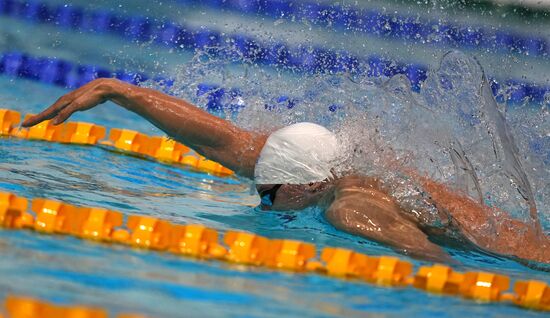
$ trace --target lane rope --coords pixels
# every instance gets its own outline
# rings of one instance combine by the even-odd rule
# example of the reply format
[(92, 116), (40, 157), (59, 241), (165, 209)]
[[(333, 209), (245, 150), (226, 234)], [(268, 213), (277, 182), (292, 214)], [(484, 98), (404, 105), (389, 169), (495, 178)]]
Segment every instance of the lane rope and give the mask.
[(421, 267), (414, 273), (412, 263), (393, 256), (370, 256), (348, 249), (332, 247), (324, 247), (320, 253), (314, 244), (289, 239), (271, 239), (251, 233), (231, 230), (222, 235), (216, 230), (200, 224), (175, 224), (162, 219), (143, 215), (129, 215), (125, 218), (121, 212), (95, 207), (76, 206), (58, 201), (41, 198), (32, 199), (29, 212), (28, 200), (8, 192), (0, 192), (0, 226), (9, 230), (28, 230), (43, 234), (72, 236), (80, 239), (169, 253), (205, 260), (215, 260), (265, 268), (272, 270), (284, 270), (296, 273), (316, 273), (342, 279), (352, 279), (386, 287), (412, 287), (432, 293), (469, 299), (481, 302), (502, 302), (533, 310), (550, 311), (550, 286), (543, 281), (531, 280), (515, 280), (513, 291), (509, 291), (511, 280), (509, 276), (483, 271), (457, 272), (447, 265), (437, 264)]
[[(3, 316), (0, 307), (0, 318), (86, 318), (106, 318), (110, 317), (108, 311), (104, 308), (92, 306), (78, 305), (61, 305), (26, 296), (12, 295), (8, 295), (4, 302), (4, 310), (7, 316)], [(122, 318), (148, 318), (146, 316), (130, 313), (122, 313), (111, 317)]]
[(477, 48), (488, 49), (492, 52), (512, 52), (528, 56), (545, 57), (550, 53), (550, 45), (545, 37), (524, 35), (508, 30), (496, 30), (491, 26), (478, 26), (444, 23), (439, 20), (430, 20), (418, 17), (384, 13), (373, 9), (359, 9), (352, 5), (330, 4), (321, 4), (317, 2), (284, 0), (264, 1), (250, 0), (228, 1), (175, 0), (183, 5), (187, 6), (198, 5), (241, 13), (268, 16), (274, 19), (285, 19), (291, 21), (304, 21), (338, 31), (355, 31), (373, 35), (384, 38), (394, 38), (416, 43), (468, 49)]
[[(153, 159), (166, 163), (183, 165), (202, 172), (224, 177), (234, 175), (234, 172), (218, 163), (207, 159), (193, 151), (188, 147), (176, 141), (165, 136), (151, 136), (132, 130), (127, 129), (113, 128), (109, 130), (108, 138), (104, 140), (108, 130), (104, 126), (83, 122), (68, 122), (55, 126), (48, 120), (30, 128), (24, 128), (18, 127), (21, 117), (19, 112), (6, 109), (0, 109), (0, 136), (14, 137), (16, 138), (72, 144), (91, 145), (99, 145), (107, 149), (120, 151), (140, 157)], [(32, 115), (26, 114), (25, 119)]]

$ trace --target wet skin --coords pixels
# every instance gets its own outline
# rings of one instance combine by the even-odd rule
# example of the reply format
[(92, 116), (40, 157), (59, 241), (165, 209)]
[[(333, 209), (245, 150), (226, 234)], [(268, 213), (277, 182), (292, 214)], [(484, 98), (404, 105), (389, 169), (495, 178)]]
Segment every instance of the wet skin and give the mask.
[[(205, 157), (219, 162), (244, 177), (254, 179), (254, 167), (268, 135), (243, 130), (229, 122), (212, 115), (187, 102), (151, 89), (133, 86), (114, 79), (99, 79), (63, 96), (41, 113), (26, 120), (22, 125), (27, 128), (50, 118), (54, 124), (61, 124), (75, 112), (87, 110), (107, 101), (111, 101), (143, 117), (175, 139), (192, 148)], [(431, 260), (449, 262), (452, 258), (440, 247), (427, 239), (437, 231), (403, 209), (384, 190), (376, 178), (352, 175), (329, 181), (305, 185), (273, 185), (258, 185), (258, 192), (275, 194), (273, 202), (262, 208), (277, 210), (299, 210), (312, 205), (318, 205), (325, 208), (327, 220), (338, 229), (386, 244), (400, 252), (415, 257)], [(439, 209), (451, 218), (450, 223), (462, 236), (482, 249), (503, 255), (550, 263), (550, 245), (548, 236), (538, 234), (534, 227), (508, 217), (504, 215), (495, 226), (496, 235), (488, 235), (484, 226), (489, 223), (490, 208), (482, 205), (434, 181), (410, 174), (421, 183)]]

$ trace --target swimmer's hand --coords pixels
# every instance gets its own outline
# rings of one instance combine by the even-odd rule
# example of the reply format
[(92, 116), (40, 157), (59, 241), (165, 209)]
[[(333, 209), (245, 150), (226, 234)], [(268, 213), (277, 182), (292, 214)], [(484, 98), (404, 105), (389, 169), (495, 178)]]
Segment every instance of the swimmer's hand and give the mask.
[(37, 115), (31, 117), (23, 122), (22, 127), (28, 127), (33, 126), (47, 120), (52, 120), (53, 124), (58, 125), (68, 119), (73, 113), (90, 109), (107, 101), (111, 101), (143, 117), (175, 139), (190, 147), (207, 158), (218, 162), (242, 176), (250, 178), (254, 178), (254, 168), (261, 150), (267, 138), (265, 135), (243, 130), (229, 122), (207, 112), (184, 100), (173, 97), (151, 89), (136, 86), (114, 79), (97, 79), (61, 97), (51, 106)]
[(30, 127), (40, 123), (46, 120), (51, 120), (54, 125), (61, 124), (66, 120), (74, 113), (78, 111), (85, 111), (105, 102), (110, 99), (116, 96), (116, 92), (125, 85), (131, 86), (116, 79), (98, 79), (87, 84), (61, 97), (52, 105), (40, 113), (25, 120), (22, 124), (23, 127)]

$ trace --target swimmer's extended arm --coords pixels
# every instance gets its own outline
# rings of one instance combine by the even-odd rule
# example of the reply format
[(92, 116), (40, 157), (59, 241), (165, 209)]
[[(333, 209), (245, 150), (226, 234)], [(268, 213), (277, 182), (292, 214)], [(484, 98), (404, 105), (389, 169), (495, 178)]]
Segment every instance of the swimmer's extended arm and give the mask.
[(399, 252), (418, 258), (441, 262), (453, 262), (450, 256), (439, 246), (429, 241), (426, 234), (420, 230), (414, 222), (404, 217), (398, 206), (388, 196), (372, 187), (343, 184), (335, 192), (335, 198), (326, 212), (326, 217), (331, 224), (341, 230), (389, 245)]
[(219, 162), (242, 176), (253, 178), (254, 168), (258, 156), (266, 140), (266, 136), (243, 130), (227, 121), (212, 115), (187, 102), (151, 89), (134, 86), (114, 79), (100, 79), (91, 82), (76, 90), (61, 97), (51, 106), (39, 114), (30, 118), (23, 123), (24, 127), (33, 126), (45, 120), (52, 119), (54, 124), (59, 124), (63, 122), (75, 112), (87, 110), (105, 102), (109, 100), (143, 117), (175, 139), (192, 148), (209, 159)]

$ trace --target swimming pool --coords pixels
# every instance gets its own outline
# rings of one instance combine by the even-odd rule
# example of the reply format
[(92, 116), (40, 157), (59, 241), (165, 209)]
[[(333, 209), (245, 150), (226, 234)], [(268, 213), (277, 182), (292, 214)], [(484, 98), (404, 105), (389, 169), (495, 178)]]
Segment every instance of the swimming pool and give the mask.
[[(9, 294), (29, 295), (60, 303), (81, 303), (102, 306), (114, 312), (125, 311), (138, 312), (157, 317), (207, 316), (254, 317), (287, 316), (319, 317), (376, 315), (381, 316), (447, 316), (481, 315), (498, 317), (539, 316), (545, 315), (499, 304), (483, 305), (457, 298), (433, 296), (413, 289), (389, 289), (352, 281), (339, 280), (313, 274), (302, 275), (245, 267), (223, 263), (201, 261), (148, 251), (142, 251), (91, 243), (67, 237), (37, 235), (33, 232), (0, 230), (1, 247), (4, 257), (0, 261), (0, 299)], [(337, 231), (324, 221), (320, 211), (310, 210), (295, 214), (264, 212), (253, 209), (259, 200), (249, 193), (249, 185), (236, 179), (221, 178), (106, 151), (99, 148), (3, 138), (0, 142), (0, 191), (9, 191), (25, 197), (46, 197), (80, 205), (100, 206), (131, 214), (153, 215), (178, 223), (201, 223), (220, 230), (235, 229), (244, 230), (274, 238), (292, 238), (314, 243), (320, 247), (329, 246), (347, 247), (372, 255), (396, 255), (389, 248)], [(8, 76), (0, 76), (0, 105), (23, 112), (37, 112), (68, 90)], [(468, 251), (449, 250), (464, 266), (457, 269), (482, 269), (506, 274), (514, 278), (550, 280), (549, 274), (526, 268), (512, 261)], [(77, 114), (75, 120), (92, 122), (111, 127), (127, 127), (151, 134), (160, 133), (145, 121), (112, 105), (104, 105), (90, 112)], [(109, 64), (109, 59), (99, 53), (87, 53), (96, 59), (88, 62)], [(116, 60), (113, 65), (133, 63)], [(87, 61), (85, 56), (78, 56), (79, 62)], [(413, 261), (416, 266), (423, 262)]]

